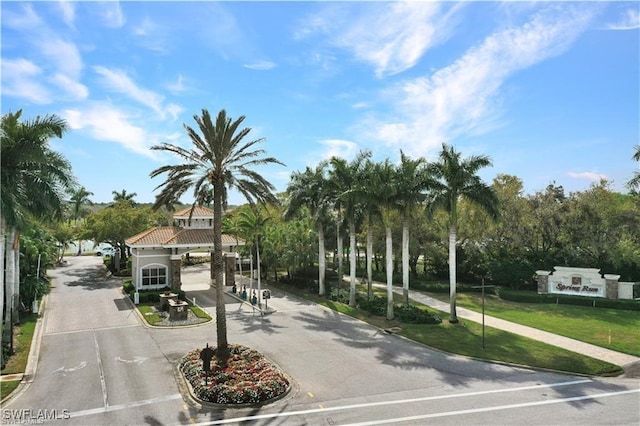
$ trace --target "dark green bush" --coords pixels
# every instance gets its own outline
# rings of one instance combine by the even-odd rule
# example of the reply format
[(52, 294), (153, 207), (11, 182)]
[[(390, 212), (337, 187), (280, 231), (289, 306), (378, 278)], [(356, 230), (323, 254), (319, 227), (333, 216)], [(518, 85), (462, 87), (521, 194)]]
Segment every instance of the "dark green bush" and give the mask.
[(428, 312), (428, 311), (412, 305), (407, 306), (403, 305), (396, 305), (394, 308), (394, 313), (403, 323), (418, 324), (438, 324), (442, 322), (441, 318), (437, 314)]
[(513, 290), (504, 288), (500, 288), (498, 292), (500, 298), (510, 301), (522, 303), (550, 303), (570, 305), (626, 310), (635, 311), (640, 311), (640, 301), (632, 300), (619, 300), (600, 298), (573, 296), (563, 296), (552, 294), (539, 294), (535, 292)]

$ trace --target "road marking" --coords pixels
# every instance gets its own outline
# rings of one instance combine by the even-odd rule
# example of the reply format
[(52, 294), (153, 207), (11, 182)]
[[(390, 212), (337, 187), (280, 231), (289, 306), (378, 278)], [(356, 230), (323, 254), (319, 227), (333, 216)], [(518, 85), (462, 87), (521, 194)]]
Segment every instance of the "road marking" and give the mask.
[(179, 393), (171, 395), (160, 397), (134, 402), (102, 407), (98, 408), (90, 409), (70, 413), (71, 418), (80, 417), (98, 414), (143, 406), (146, 405), (169, 401), (172, 400), (181, 399), (182, 397)]
[(421, 415), (407, 417), (348, 424), (344, 426), (369, 426), (393, 423), (394, 424), (401, 422), (421, 420), (433, 418), (460, 415), (503, 410), (516, 408), (520, 408), (554, 404), (602, 398), (632, 393), (639, 393), (640, 389), (634, 389), (630, 390), (613, 392), (556, 399), (543, 401), (539, 401), (506, 405), (491, 407), (485, 407), (473, 409), (461, 410), (446, 412)]
[(66, 373), (73, 372), (83, 368), (87, 366), (87, 362), (86, 361), (82, 361), (75, 367), (65, 368), (65, 366), (63, 366), (51, 372), (50, 374), (55, 374), (60, 373), (64, 376), (66, 376)]
[(141, 327), (141, 324), (131, 324), (129, 325), (124, 325), (105, 327), (90, 329), (72, 330), (56, 332), (45, 332), (44, 335), (49, 336), (61, 335), (66, 334), (71, 334), (88, 332), (92, 332), (106, 330), (110, 330), (124, 328)]
[[(372, 403), (366, 403), (343, 406), (295, 411), (242, 417), (198, 423), (201, 426), (233, 423), (263, 419), (286, 417), (332, 411), (339, 411), (357, 409), (378, 406), (402, 404), (436, 400), (502, 393), (567, 386), (582, 384), (593, 382), (589, 379), (583, 379), (574, 381), (537, 385), (525, 386), (513, 388), (488, 390), (486, 391), (470, 392), (450, 395), (441, 395), (399, 400), (383, 401)], [(633, 391), (640, 392), (640, 389)]]
[(100, 355), (100, 351), (96, 333), (93, 333), (94, 337), (95, 348), (96, 350), (97, 362), (99, 370), (101, 385), (103, 397), (103, 402), (105, 407), (108, 407), (108, 402), (106, 385), (104, 371)]
[(124, 359), (119, 356), (116, 356), (118, 357), (114, 357), (115, 361), (126, 363), (135, 363), (139, 365), (143, 363), (145, 361), (149, 359), (149, 358), (144, 357), (136, 356), (135, 355), (133, 360)]

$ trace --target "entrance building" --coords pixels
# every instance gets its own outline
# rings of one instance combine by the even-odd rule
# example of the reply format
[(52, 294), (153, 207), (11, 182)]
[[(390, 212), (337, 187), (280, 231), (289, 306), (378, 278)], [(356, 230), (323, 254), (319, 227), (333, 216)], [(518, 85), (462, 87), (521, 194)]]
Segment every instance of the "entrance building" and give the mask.
[[(212, 285), (215, 279), (213, 265), (213, 242), (214, 238), (213, 225), (213, 210), (200, 206), (186, 208), (173, 214), (174, 226), (165, 226), (155, 227), (127, 239), (125, 244), (131, 249), (132, 257), (132, 281), (137, 291), (169, 287), (173, 290), (181, 290), (181, 270), (182, 256), (192, 251), (205, 249), (211, 253), (210, 274)], [(224, 280), (223, 285), (230, 286), (234, 285), (237, 247), (244, 245), (244, 241), (233, 236), (222, 234), (222, 249), (224, 258)]]

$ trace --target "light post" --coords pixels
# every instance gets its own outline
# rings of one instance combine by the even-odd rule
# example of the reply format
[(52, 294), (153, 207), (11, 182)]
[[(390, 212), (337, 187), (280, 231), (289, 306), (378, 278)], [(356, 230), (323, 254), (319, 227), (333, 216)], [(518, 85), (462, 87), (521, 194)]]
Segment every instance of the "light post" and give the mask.
[(485, 279), (483, 276), (482, 281), (482, 285), (480, 286), (475, 286), (472, 288), (479, 288), (479, 287), (483, 290), (481, 291), (482, 297), (482, 349), (485, 350), (485, 287), (495, 288), (494, 284), (490, 286), (485, 286)]

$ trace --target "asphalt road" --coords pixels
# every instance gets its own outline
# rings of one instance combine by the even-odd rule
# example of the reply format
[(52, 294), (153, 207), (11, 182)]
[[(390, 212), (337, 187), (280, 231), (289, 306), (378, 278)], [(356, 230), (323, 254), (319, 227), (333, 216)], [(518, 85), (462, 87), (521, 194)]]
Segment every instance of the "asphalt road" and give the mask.
[[(595, 424), (640, 425), (640, 380), (620, 378), (586, 378), (477, 361), (436, 351), (313, 304), (273, 290), (269, 306), (278, 311), (264, 317), (230, 297), (226, 302), (229, 341), (254, 347), (282, 367), (294, 380), (292, 391), (280, 401), (261, 407), (230, 409), (203, 407), (184, 394), (175, 366), (180, 358), (191, 349), (215, 343), (215, 324), (175, 329), (155, 329), (144, 326), (121, 293), (119, 280), (107, 278), (98, 257), (72, 257), (68, 266), (54, 270), (54, 288), (48, 298), (36, 371), (15, 397), (2, 407), (2, 424), (35, 423), (38, 415), (50, 418), (46, 423), (69, 425), (146, 425), (208, 424), (311, 425), (439, 424), (492, 425), (574, 425)], [(215, 312), (214, 291), (207, 286), (207, 273), (195, 268), (184, 270), (185, 291), (211, 313)]]

